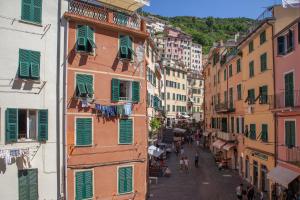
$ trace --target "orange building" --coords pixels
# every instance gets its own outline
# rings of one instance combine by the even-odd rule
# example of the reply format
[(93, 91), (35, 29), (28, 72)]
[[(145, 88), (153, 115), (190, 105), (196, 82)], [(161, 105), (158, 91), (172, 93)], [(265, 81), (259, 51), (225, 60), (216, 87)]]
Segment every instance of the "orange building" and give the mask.
[[(63, 15), (68, 21), (68, 58), (66, 87), (67, 91), (67, 108), (66, 119), (67, 125), (66, 129), (67, 139), (67, 183), (68, 199), (130, 199), (145, 200), (147, 190), (147, 147), (146, 80), (146, 75), (144, 55), (144, 43), (148, 36), (144, 22), (135, 14), (129, 13), (134, 10), (125, 10), (126, 6), (123, 1), (115, 1), (108, 6), (77, 1), (70, 1), (69, 10)], [(145, 3), (137, 3), (138, 7), (142, 7)]]

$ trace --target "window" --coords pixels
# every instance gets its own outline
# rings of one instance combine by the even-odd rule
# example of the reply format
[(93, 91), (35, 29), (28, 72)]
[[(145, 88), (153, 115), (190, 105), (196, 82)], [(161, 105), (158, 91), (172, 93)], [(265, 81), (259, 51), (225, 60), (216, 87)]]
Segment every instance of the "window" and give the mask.
[(94, 93), (93, 84), (93, 77), (92, 75), (82, 74), (76, 74), (76, 96), (79, 97), (88, 97), (92, 98)]
[(19, 64), (18, 75), (20, 78), (31, 79), (39, 79), (40, 77), (40, 52), (36, 51), (27, 50), (23, 49), (19, 49)]
[(255, 89), (249, 89), (248, 92), (248, 97), (247, 98), (248, 104), (255, 104)]
[(173, 76), (175, 76), (175, 69), (173, 72)]
[(239, 58), (237, 61), (237, 73), (241, 72), (241, 60)]
[(23, 20), (32, 22), (36, 23), (41, 24), (42, 20), (42, 0), (22, 0), (21, 13), (21, 19)]
[(250, 133), (249, 138), (253, 140), (256, 140), (256, 124), (250, 124)]
[(266, 124), (262, 124), (261, 141), (262, 140), (264, 142), (268, 142), (268, 125)]
[(167, 100), (171, 99), (170, 98), (170, 94), (171, 93), (167, 92)]
[(169, 75), (170, 75), (170, 69), (166, 69), (166, 74)]
[(285, 144), (288, 148), (292, 148), (295, 147), (296, 143), (295, 145), (295, 121), (285, 121)]
[(224, 82), (227, 78), (227, 72), (225, 68), (224, 71)]
[(77, 48), (76, 46), (77, 51), (79, 51), (91, 53), (93, 52), (94, 48), (96, 48), (96, 46), (94, 40), (94, 31), (91, 27), (84, 25), (78, 25), (77, 28)]
[(277, 47), (278, 49), (277, 48), (278, 55), (284, 55), (285, 53), (285, 37), (283, 36), (281, 36), (277, 38)]
[(173, 98), (171, 99), (175, 100), (175, 93), (173, 93)]
[(140, 83), (137, 81), (129, 81), (116, 79), (112, 79), (111, 88), (112, 86), (111, 91), (112, 91), (111, 98), (112, 101), (131, 101), (136, 103), (140, 101)]
[(182, 89), (185, 90), (185, 84), (182, 84)]
[(231, 132), (234, 133), (234, 117), (231, 117)]
[(124, 194), (131, 193), (133, 190), (133, 167), (129, 166), (130, 167), (119, 167), (118, 170), (118, 193), (120, 194)]
[(180, 77), (180, 72), (178, 71), (177, 77)]
[(252, 40), (251, 43), (250, 41), (248, 45), (249, 53), (251, 53), (254, 49), (254, 44)]
[(229, 65), (229, 77), (232, 77), (232, 65), (233, 64)]
[(261, 45), (266, 42), (266, 31), (263, 31), (260, 35), (260, 43)]
[(233, 109), (234, 105), (233, 107), (233, 88), (229, 88), (229, 108), (232, 109)]
[(284, 91), (285, 97), (285, 107), (293, 107), (294, 105), (294, 81), (293, 72), (289, 72), (291, 73), (286, 74), (284, 78), (285, 80), (285, 93)]
[(254, 61), (251, 61), (249, 64), (249, 76), (250, 78), (254, 76)]
[(228, 100), (228, 92), (226, 91), (224, 91), (224, 103), (227, 104)]
[(75, 172), (75, 199), (92, 199), (93, 197), (93, 172), (92, 170), (89, 170), (85, 171), (79, 171)]
[(93, 123), (92, 122), (92, 118), (76, 118), (76, 146), (88, 146), (92, 145), (92, 127)]
[(127, 35), (120, 35), (119, 38), (119, 55), (121, 59), (125, 59), (132, 60), (133, 58), (133, 52), (134, 54), (133, 45), (133, 41), (132, 43), (133, 39), (129, 36)]
[(170, 105), (167, 105), (167, 111), (170, 112)]
[(175, 105), (172, 106), (172, 111), (175, 112)]
[[(120, 119), (119, 122), (119, 144), (132, 144), (133, 142), (133, 120), (131, 119)], [(156, 99), (157, 97), (155, 96), (154, 98)]]
[(261, 72), (265, 71), (266, 69), (267, 71), (267, 53), (265, 53), (260, 56), (261, 68)]
[(24, 170), (18, 170), (18, 185), (19, 195), (19, 199), (26, 200), (37, 200), (38, 198), (38, 169), (26, 169)]
[(43, 142), (48, 140), (48, 110), (32, 110), (20, 109), (8, 108), (6, 111), (6, 116), (5, 120), (6, 126), (6, 133), (5, 138), (7, 143), (17, 142), (19, 140), (37, 140)]
[(262, 104), (267, 104), (268, 102), (268, 86), (266, 85), (264, 86), (259, 87), (259, 103)]
[(242, 99), (241, 86), (241, 84), (238, 84), (237, 87), (237, 99), (240, 100)]
[(218, 71), (217, 76), (217, 82), (220, 83), (220, 71)]
[(294, 50), (294, 32), (291, 30), (290, 29), (287, 35), (287, 53), (288, 53)]

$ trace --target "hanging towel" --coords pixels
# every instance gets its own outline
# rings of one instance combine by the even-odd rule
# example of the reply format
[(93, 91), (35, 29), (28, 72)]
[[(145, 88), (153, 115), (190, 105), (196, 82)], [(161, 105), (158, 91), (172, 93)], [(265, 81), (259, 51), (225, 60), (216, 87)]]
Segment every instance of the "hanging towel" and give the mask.
[(11, 159), (10, 152), (8, 151), (6, 151), (5, 156), (5, 161), (6, 165), (12, 164), (11, 163)]
[(122, 116), (124, 115), (124, 106), (122, 105), (118, 105), (117, 108), (117, 115)]
[(130, 116), (132, 113), (132, 104), (130, 103), (126, 103), (124, 106), (124, 114), (128, 116)]
[(89, 103), (88, 103), (87, 99), (82, 99), (81, 103), (81, 107), (84, 108), (89, 107)]
[(101, 105), (99, 104), (95, 104), (95, 109), (99, 111), (101, 111)]

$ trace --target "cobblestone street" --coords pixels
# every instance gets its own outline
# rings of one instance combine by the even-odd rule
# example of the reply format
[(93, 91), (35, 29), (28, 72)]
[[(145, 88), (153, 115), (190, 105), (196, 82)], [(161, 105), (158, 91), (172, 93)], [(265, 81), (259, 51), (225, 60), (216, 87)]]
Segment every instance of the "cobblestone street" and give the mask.
[(211, 153), (207, 150), (199, 149), (199, 168), (194, 168), (194, 156), (196, 151), (196, 147), (191, 145), (186, 144), (184, 145), (185, 153), (190, 161), (190, 170), (188, 174), (179, 170), (179, 160), (173, 152), (168, 159), (167, 164), (172, 172), (171, 177), (162, 177), (158, 179), (158, 184), (152, 183), (150, 186), (150, 200), (235, 200), (235, 188), (240, 183), (241, 179), (236, 172), (232, 172), (231, 170), (226, 170), (220, 171), (218, 170)]

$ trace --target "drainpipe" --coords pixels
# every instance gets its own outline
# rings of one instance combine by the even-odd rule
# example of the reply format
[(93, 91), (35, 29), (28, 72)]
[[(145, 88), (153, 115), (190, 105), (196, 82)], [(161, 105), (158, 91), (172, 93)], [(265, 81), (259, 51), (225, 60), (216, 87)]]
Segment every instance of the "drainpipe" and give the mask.
[(57, 66), (56, 85), (56, 141), (57, 167), (57, 199), (61, 199), (61, 154), (60, 156), (61, 150), (61, 143), (60, 136), (61, 138), (60, 132), (61, 134), (60, 127), (60, 50), (61, 40), (60, 36), (61, 32), (60, 30), (61, 20), (61, 5), (62, 1), (58, 0), (57, 3), (58, 3), (57, 18)]

